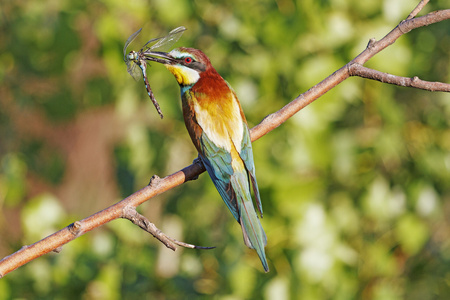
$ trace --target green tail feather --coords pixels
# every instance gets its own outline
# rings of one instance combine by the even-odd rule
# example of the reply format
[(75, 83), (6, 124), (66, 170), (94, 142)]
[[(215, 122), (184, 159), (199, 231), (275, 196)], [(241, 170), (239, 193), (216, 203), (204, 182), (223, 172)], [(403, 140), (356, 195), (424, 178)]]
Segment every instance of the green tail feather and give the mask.
[[(264, 247), (266, 246), (267, 242), (267, 238), (263, 229), (257, 217), (252, 204), (251, 208), (249, 208), (253, 210), (253, 216), (245, 215), (242, 211), (240, 221), (242, 230), (245, 244), (251, 249), (255, 249), (259, 257), (264, 268), (264, 272), (269, 272), (268, 264), (266, 259)], [(247, 206), (244, 203), (243, 206)]]
[(243, 187), (241, 183), (247, 183), (245, 174), (239, 173), (235, 173), (231, 178), (231, 183), (236, 195), (239, 213), (239, 222), (241, 225), (245, 244), (251, 249), (255, 249), (263, 265), (265, 272), (269, 272), (269, 269), (265, 254), (264, 248), (267, 243), (267, 237), (257, 216), (251, 197), (248, 185)]

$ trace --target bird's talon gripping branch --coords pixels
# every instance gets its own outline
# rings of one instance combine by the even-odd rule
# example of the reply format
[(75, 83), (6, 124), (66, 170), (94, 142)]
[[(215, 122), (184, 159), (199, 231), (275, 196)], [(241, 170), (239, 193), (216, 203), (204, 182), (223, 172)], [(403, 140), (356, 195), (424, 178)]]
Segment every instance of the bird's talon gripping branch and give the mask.
[[(198, 166), (204, 167), (204, 166), (200, 158), (201, 157), (198, 157), (193, 160), (193, 164), (200, 165)], [(188, 180), (196, 180), (200, 177), (197, 175), (193, 177)]]
[(198, 157), (193, 160), (193, 164), (198, 164), (203, 165), (202, 161), (201, 161), (200, 157)]

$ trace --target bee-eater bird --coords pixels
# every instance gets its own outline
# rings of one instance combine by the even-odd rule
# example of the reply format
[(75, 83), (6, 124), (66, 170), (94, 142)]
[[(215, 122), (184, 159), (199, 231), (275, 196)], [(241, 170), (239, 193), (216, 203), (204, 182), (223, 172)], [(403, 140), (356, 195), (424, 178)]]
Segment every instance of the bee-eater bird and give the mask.
[(256, 179), (252, 148), (248, 126), (240, 104), (235, 93), (230, 86), (218, 73), (213, 67), (207, 56), (200, 50), (184, 47), (175, 49), (168, 53), (160, 52), (152, 52), (153, 57), (146, 56), (148, 60), (162, 63), (175, 77), (180, 86), (181, 92), (183, 114), (186, 127), (204, 165), (218, 191), (234, 217), (241, 226), (245, 244), (250, 248), (255, 249), (263, 265), (265, 272), (269, 271), (264, 249), (267, 243), (267, 238), (259, 220), (251, 196), (251, 187), (252, 187), (258, 210), (262, 218), (262, 206)]

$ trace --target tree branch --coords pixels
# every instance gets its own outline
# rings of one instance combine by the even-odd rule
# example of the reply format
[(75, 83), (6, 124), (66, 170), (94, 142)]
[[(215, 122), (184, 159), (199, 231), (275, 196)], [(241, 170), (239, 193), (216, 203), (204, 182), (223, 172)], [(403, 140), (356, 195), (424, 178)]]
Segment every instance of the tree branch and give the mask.
[(134, 224), (138, 226), (142, 229), (150, 233), (161, 242), (168, 248), (174, 251), (176, 250), (176, 245), (188, 248), (195, 249), (212, 249), (216, 247), (203, 247), (190, 244), (178, 241), (170, 237), (165, 234), (146, 218), (142, 215), (137, 212), (135, 207), (130, 206), (126, 206), (123, 210), (122, 218), (125, 218), (129, 220)]
[[(137, 213), (136, 207), (146, 201), (187, 181), (197, 178), (205, 169), (201, 163), (195, 162), (183, 169), (161, 179), (155, 175), (149, 185), (117, 203), (80, 221), (75, 222), (55, 233), (29, 246), (24, 246), (18, 251), (0, 260), (0, 278), (19, 267), (40, 256), (52, 251), (60, 252), (62, 246), (89, 231), (118, 218), (126, 218), (153, 235), (170, 249), (175, 250), (176, 245), (191, 248), (210, 249), (210, 247), (201, 247), (177, 241), (165, 235), (143, 216)], [(450, 10), (436, 11), (421, 17), (414, 18), (429, 1), (422, 0), (409, 16), (383, 38), (379, 41), (371, 40), (366, 49), (350, 62), (307, 91), (302, 94), (278, 111), (265, 117), (260, 124), (251, 129), (251, 139), (254, 141), (276, 128), (306, 106), (314, 101), (331, 89), (351, 76), (358, 76), (389, 83), (425, 89), (432, 91), (448, 91), (448, 84), (423, 81), (415, 77), (411, 78), (398, 77), (363, 67), (364, 63), (376, 54), (395, 42), (400, 36), (416, 28), (439, 22), (450, 18)]]
[(315, 100), (346, 79), (351, 75), (350, 69), (353, 64), (363, 65), (376, 54), (395, 42), (400, 36), (414, 29), (442, 21), (450, 18), (450, 9), (447, 10), (437, 11), (418, 18), (403, 21), (384, 37), (378, 41), (374, 39), (370, 40), (365, 50), (354, 59), (344, 66), (304, 93), (300, 95), (277, 112), (269, 115), (259, 124), (251, 130), (252, 141), (256, 140), (280, 125), (296, 113)]
[(349, 72), (350, 76), (358, 76), (364, 78), (376, 80), (385, 83), (393, 84), (398, 86), (411, 87), (431, 91), (435, 91), (450, 92), (450, 84), (438, 82), (431, 82), (422, 80), (415, 76), (411, 78), (397, 76), (368, 68), (356, 63), (349, 66)]
[(407, 20), (414, 18), (423, 8), (429, 1), (430, 0), (421, 0), (414, 10), (411, 12), (407, 18)]

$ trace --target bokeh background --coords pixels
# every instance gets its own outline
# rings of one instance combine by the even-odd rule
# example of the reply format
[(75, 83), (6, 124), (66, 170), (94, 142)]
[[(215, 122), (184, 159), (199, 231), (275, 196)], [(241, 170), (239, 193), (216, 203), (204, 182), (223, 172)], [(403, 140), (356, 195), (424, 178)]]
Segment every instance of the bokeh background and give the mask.
[[(264, 275), (257, 254), (244, 246), (240, 230), (206, 174), (143, 204), (139, 210), (166, 233), (181, 241), (218, 248), (207, 251), (179, 249), (174, 253), (127, 220), (116, 220), (65, 245), (61, 254), (47, 254), (0, 279), (0, 299), (205, 299), (449, 299), (450, 287), (450, 95), (398, 87), (358, 78), (350, 78), (269, 134), (254, 143), (256, 170), (264, 208), (263, 224), (268, 237), (267, 254), (271, 271)], [(409, 14), (419, 1), (375, 0), (182, 1), (170, 0), (144, 1), (6, 1), (1, 2), (0, 16), (0, 258), (116, 202), (146, 185), (153, 173), (163, 177), (188, 165), (197, 156), (182, 122), (178, 87), (172, 75), (159, 64), (148, 69), (149, 81), (166, 117), (161, 121), (148, 98), (143, 83), (134, 81), (127, 73), (121, 51), (128, 36), (143, 26), (141, 36), (128, 48), (138, 50), (148, 39), (160, 36), (183, 24), (188, 29), (176, 45), (203, 49), (219, 72), (235, 88), (251, 127), (358, 55), (372, 37), (380, 39)], [(412, 31), (367, 63), (368, 67), (403, 76), (418, 76), (425, 80), (449, 82), (450, 25), (445, 22)], [(429, 3), (423, 13), (449, 7), (448, 0)]]

